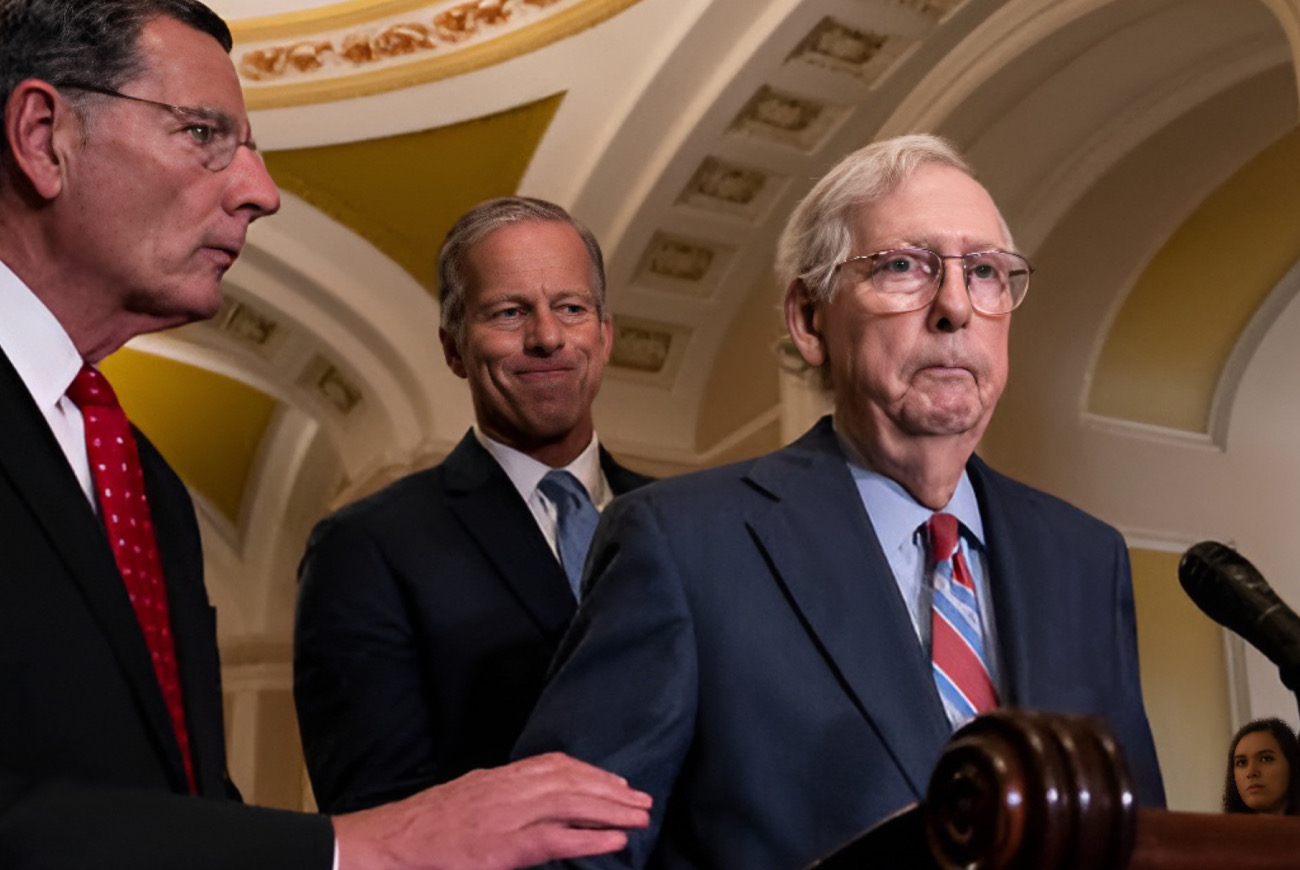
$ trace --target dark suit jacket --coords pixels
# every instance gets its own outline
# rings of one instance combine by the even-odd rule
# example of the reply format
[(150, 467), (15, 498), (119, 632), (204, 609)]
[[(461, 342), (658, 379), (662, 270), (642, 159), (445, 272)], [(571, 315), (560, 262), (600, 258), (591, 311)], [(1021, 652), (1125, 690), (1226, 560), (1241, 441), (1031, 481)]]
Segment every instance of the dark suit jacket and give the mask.
[(226, 774), (220, 679), (213, 612), (203, 587), (199, 531), (185, 487), (144, 437), (137, 436), (165, 574), (188, 727), (201, 799), (189, 796), (179, 750), (143, 638), (102, 527), (49, 428), (6, 356), (0, 351), (0, 667), (0, 868), (231, 868), (330, 867), (333, 837), (324, 818), (243, 807)]
[[(540, 699), (516, 749), (520, 757), (558, 749), (619, 773), (655, 797), (650, 831), (632, 832), (629, 850), (578, 866), (797, 870), (890, 813), (920, 798), (950, 730), (924, 653), (827, 418), (795, 444), (757, 460), (660, 483), (618, 501), (603, 517), (588, 565), (588, 590), (557, 659), (557, 671)], [(1127, 551), (1119, 533), (1055, 498), (1013, 482), (973, 458), (968, 466), (983, 515), (1007, 704), (1105, 716), (1126, 750), (1145, 804), (1163, 803), (1160, 778), (1140, 693)]]
[[(546, 668), (577, 606), (565, 576), (526, 504), (499, 464), (470, 432), (440, 466), (407, 477), (324, 520), (314, 531), (302, 564), (295, 647), (295, 696), (309, 771), (319, 806), (331, 812), (367, 807), (455, 778), (472, 769), (503, 764), (545, 680)], [(616, 495), (649, 480), (623, 468), (602, 452), (602, 470)]]

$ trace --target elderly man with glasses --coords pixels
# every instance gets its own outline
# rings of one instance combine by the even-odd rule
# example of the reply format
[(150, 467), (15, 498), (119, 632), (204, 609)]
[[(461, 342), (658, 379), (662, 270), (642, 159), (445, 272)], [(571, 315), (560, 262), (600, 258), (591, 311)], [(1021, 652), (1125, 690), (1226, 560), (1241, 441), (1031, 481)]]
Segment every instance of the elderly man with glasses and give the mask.
[(583, 604), (557, 658), (556, 670), (516, 748), (519, 755), (560, 748), (617, 772), (656, 798), (650, 830), (632, 833), (626, 852), (581, 863), (583, 867), (797, 870), (923, 794), (942, 745), (957, 725), (995, 706), (1017, 706), (1098, 715), (1106, 720), (1128, 753), (1142, 803), (1162, 804), (1162, 787), (1139, 685), (1132, 593), (1125, 544), (1118, 532), (1063, 502), (999, 475), (972, 454), (1006, 385), (1011, 312), (1025, 299), (1032, 268), (1018, 252), (991, 197), (948, 143), (930, 136), (908, 136), (869, 145), (838, 164), (794, 211), (777, 253), (793, 347), (834, 392), (835, 411), (794, 444), (756, 460), (656, 484), (618, 500), (603, 519), (589, 560)]

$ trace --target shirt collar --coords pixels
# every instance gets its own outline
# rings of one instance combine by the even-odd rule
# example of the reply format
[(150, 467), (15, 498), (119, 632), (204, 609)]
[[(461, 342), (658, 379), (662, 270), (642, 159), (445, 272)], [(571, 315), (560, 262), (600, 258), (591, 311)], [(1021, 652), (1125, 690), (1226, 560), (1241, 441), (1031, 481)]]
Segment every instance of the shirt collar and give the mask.
[[(861, 494), (882, 547), (887, 552), (911, 544), (917, 528), (928, 521), (934, 511), (918, 502), (897, 482), (879, 473), (864, 467), (856, 457), (856, 452), (844, 443), (843, 436), (837, 431), (848, 466)], [(953, 495), (941, 512), (953, 514), (980, 547), (984, 548), (984, 533), (977, 499), (967, 472), (964, 468)]]
[[(533, 496), (541, 479), (553, 468), (517, 450), (491, 438), (476, 425), (473, 430), (480, 444), (495, 458), (525, 500)], [(603, 504), (605, 483), (601, 468), (598, 437), (593, 433), (590, 443), (574, 460), (562, 469), (568, 471), (583, 484), (595, 505)]]
[(53, 406), (60, 400), (83, 365), (83, 359), (63, 327), (50, 311), (7, 265), (0, 263), (0, 345), (36, 402), (43, 408)]

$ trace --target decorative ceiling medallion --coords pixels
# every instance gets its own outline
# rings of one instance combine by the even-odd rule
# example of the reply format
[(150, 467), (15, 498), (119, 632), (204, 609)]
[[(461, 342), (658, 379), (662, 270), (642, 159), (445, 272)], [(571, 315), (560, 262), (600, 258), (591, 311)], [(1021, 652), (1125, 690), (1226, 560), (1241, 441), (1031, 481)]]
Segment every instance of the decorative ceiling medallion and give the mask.
[(772, 176), (764, 171), (731, 163), (715, 157), (706, 157), (679, 198), (682, 204), (701, 209), (756, 221), (763, 217), (781, 188), (785, 179)]
[(223, 332), (231, 336), (243, 344), (253, 346), (264, 356), (269, 356), (282, 334), (276, 321), (243, 302), (237, 301), (227, 293), (223, 298), (219, 311), (212, 323)]
[(689, 327), (640, 318), (616, 315), (614, 317), (614, 338), (609, 371), (624, 378), (670, 388), (691, 333)]
[(234, 56), (250, 110), (332, 101), (393, 90), (454, 76), (512, 59), (594, 26), (633, 5), (639, 0), (447, 0), (417, 3), (396, 1), (374, 4), (351, 3), (308, 17), (297, 15), (236, 24)]
[(298, 384), (312, 394), (314, 398), (341, 415), (347, 416), (362, 402), (363, 395), (360, 389), (331, 362), (322, 356), (316, 355), (297, 379)]
[(904, 7), (910, 8), (935, 18), (940, 18), (960, 6), (966, 0), (897, 0)]
[(732, 123), (729, 133), (795, 147), (806, 152), (813, 152), (827, 138), (848, 114), (848, 108), (841, 106), (834, 106), (764, 86), (755, 95)]
[(733, 248), (706, 241), (657, 232), (645, 251), (636, 271), (634, 281), (639, 285), (704, 298), (711, 296), (735, 252)]
[(855, 76), (868, 84), (876, 80), (916, 42), (896, 35), (889, 35), (857, 30), (828, 17), (823, 19), (799, 44), (789, 57), (788, 62)]

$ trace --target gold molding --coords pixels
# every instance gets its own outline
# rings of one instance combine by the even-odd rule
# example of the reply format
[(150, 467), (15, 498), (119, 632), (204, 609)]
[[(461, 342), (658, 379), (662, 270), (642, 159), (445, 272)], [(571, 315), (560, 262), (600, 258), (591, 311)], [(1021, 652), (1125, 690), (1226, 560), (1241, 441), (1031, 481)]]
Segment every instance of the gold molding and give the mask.
[(326, 7), (235, 21), (229, 24), (236, 43), (256, 43), (300, 38), (331, 31), (351, 28), (372, 23), (391, 16), (415, 12), (436, 4), (430, 0), (347, 0)]
[[(544, 47), (596, 25), (635, 5), (640, 0), (581, 0), (575, 4), (546, 15), (514, 31), (460, 44), (438, 42), (432, 51), (405, 62), (363, 72), (328, 75), (317, 74), (285, 84), (263, 84), (244, 77), (245, 98), (250, 111), (305, 105), (372, 95), (449, 78), (501, 63)], [(234, 60), (239, 67), (245, 54), (259, 48), (257, 41), (280, 38), (297, 45), (320, 41), (321, 30), (366, 24), (413, 10), (433, 10), (436, 5), (416, 0), (382, 0), (378, 4), (352, 0), (321, 12), (291, 13), (270, 19), (255, 19), (238, 26)], [(316, 26), (328, 19), (329, 25)], [(300, 29), (292, 29), (295, 20)]]

